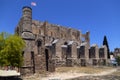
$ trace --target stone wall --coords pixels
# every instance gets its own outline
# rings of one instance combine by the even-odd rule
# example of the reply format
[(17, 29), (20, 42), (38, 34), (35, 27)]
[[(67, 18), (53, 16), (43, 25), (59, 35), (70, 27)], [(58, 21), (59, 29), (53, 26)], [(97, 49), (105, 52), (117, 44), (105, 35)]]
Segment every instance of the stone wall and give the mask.
[(95, 44), (93, 44), (89, 50), (89, 64), (97, 66), (98, 65), (99, 55), (99, 49), (97, 45)]
[[(99, 55), (98, 53), (98, 49), (97, 45), (95, 45), (90, 48), (90, 32), (85, 32), (87, 33), (83, 34), (78, 30), (77, 30), (70, 28), (65, 27), (60, 25), (51, 24), (46, 21), (44, 22), (39, 21), (35, 20), (32, 20), (32, 9), (29, 7), (23, 7), (23, 14), (15, 30), (15, 32), (19, 34), (23, 39), (26, 43), (26, 46), (23, 51), (24, 63), (23, 67), (21, 69), (24, 74), (27, 73), (36, 73), (34, 72), (40, 73), (45, 71), (49, 71), (51, 72), (55, 71), (55, 67), (64, 66), (76, 66), (74, 65), (81, 66), (86, 66), (90, 64), (91, 61), (91, 64), (96, 63), (96, 60), (100, 58), (103, 60), (106, 60), (107, 58), (106, 50), (107, 50), (105, 46), (99, 49)], [(104, 54), (104, 57), (102, 58), (100, 57), (100, 53)], [(94, 58), (93, 56), (94, 53)]]
[(100, 65), (106, 65), (108, 60), (107, 57), (107, 47), (105, 45), (99, 48), (99, 61)]

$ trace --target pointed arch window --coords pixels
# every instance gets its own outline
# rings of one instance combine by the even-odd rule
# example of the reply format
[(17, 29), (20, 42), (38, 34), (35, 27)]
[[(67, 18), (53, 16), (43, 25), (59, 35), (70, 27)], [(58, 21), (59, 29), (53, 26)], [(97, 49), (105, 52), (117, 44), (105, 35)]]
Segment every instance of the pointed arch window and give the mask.
[(41, 53), (41, 49), (42, 41), (40, 40), (37, 41), (37, 46), (38, 54), (40, 54)]

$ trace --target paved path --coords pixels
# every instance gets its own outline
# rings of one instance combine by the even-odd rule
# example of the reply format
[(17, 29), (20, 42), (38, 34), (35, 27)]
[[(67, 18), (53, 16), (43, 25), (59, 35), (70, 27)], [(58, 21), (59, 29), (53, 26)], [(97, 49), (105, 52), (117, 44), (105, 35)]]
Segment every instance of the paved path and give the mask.
[(14, 76), (20, 76), (20, 73), (16, 72), (18, 71), (12, 70), (0, 70), (0, 77), (4, 77), (9, 76), (7, 77)]

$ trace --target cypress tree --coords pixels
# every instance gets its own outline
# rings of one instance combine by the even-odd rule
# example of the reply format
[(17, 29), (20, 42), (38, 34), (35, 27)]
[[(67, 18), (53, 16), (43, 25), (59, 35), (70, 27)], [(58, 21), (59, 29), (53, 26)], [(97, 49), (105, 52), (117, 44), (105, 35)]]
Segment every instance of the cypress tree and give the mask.
[(110, 58), (110, 52), (108, 43), (107, 38), (108, 37), (104, 36), (103, 45), (106, 45), (107, 49), (107, 54), (108, 54), (107, 58)]

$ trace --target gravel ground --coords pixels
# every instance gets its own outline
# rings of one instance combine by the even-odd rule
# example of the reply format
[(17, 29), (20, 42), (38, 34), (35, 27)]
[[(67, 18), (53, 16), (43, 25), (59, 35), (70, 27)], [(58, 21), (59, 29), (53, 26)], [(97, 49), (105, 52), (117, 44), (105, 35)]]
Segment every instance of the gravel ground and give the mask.
[(99, 76), (83, 76), (71, 79), (66, 79), (69, 80), (120, 80), (120, 68), (118, 68), (117, 71), (107, 75)]
[(69, 80), (120, 80), (120, 76), (111, 75), (113, 76), (109, 75), (105, 75), (107, 76), (82, 76), (78, 78), (70, 79), (66, 79)]
[[(22, 80), (120, 80), (120, 68), (115, 68), (113, 69), (112, 69), (108, 71), (103, 71), (102, 73), (96, 74), (85, 74), (81, 73), (83, 74), (79, 73), (72, 73), (74, 74), (70, 73), (68, 73), (64, 74), (66, 73), (62, 74), (58, 74), (60, 73), (56, 74), (51, 74), (51, 77), (50, 75), (47, 77), (41, 77), (40, 75), (36, 74), (32, 76), (27, 77), (29, 76), (23, 78)], [(59, 77), (61, 75), (60, 79)], [(55, 78), (50, 78), (53, 77)], [(71, 76), (72, 74), (72, 78)]]
[(22, 78), (17, 77), (19, 78), (15, 77), (11, 77), (3, 79), (4, 78), (0, 77), (0, 80), (120, 80), (120, 66), (119, 68), (115, 68), (108, 70), (110, 71), (107, 70), (102, 72), (98, 74), (94, 73), (96, 74), (93, 74), (89, 73), (91, 74), (81, 73), (75, 73), (71, 72), (61, 73), (53, 73), (55, 74), (51, 73), (50, 72), (49, 76), (45, 77), (41, 77), (41, 75), (39, 74), (35, 74), (31, 76), (21, 77)]

